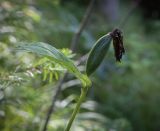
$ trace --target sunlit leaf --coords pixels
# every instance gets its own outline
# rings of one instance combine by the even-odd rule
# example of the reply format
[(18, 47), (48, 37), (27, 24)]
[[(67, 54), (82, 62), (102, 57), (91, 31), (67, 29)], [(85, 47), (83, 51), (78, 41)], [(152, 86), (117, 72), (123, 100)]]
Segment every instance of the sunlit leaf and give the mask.
[(63, 67), (67, 69), (70, 73), (74, 74), (78, 79), (80, 79), (84, 87), (85, 86), (90, 85), (90, 81), (88, 77), (82, 74), (81, 73), (71, 60), (67, 57), (61, 52), (59, 50), (52, 46), (48, 44), (41, 42), (34, 42), (32, 43), (21, 43), (23, 44), (18, 47), (18, 50), (30, 52), (35, 53), (38, 55), (40, 55), (44, 57), (46, 57), (51, 60), (59, 64)]

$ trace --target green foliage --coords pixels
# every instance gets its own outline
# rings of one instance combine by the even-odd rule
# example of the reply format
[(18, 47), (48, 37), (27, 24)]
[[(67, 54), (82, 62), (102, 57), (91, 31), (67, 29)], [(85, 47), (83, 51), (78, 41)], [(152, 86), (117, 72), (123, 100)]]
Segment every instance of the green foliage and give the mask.
[(57, 63), (64, 67), (65, 68), (70, 72), (74, 74), (78, 79), (80, 79), (84, 87), (87, 86), (89, 86), (91, 83), (88, 77), (82, 74), (81, 73), (71, 60), (68, 58), (61, 52), (52, 46), (48, 44), (40, 42), (31, 43), (30, 44), (26, 43), (25, 44), (20, 46), (19, 48), (18, 46), (18, 50), (30, 52), (35, 53), (44, 57), (46, 57), (52, 61)]
[[(43, 74), (43, 81), (49, 80), (49, 83), (53, 82), (53, 79), (55, 82), (55, 80), (57, 81), (61, 75), (62, 74), (66, 71), (62, 66), (53, 61), (49, 61), (51, 60), (46, 57), (43, 58), (38, 59), (40, 60), (36, 60), (32, 66), (32, 68), (37, 69), (39, 69), (39, 73)], [(61, 50), (62, 53), (69, 58), (73, 58), (75, 55), (76, 54), (72, 54), (72, 51), (66, 48), (65, 48)], [(34, 70), (33, 74), (35, 72)]]

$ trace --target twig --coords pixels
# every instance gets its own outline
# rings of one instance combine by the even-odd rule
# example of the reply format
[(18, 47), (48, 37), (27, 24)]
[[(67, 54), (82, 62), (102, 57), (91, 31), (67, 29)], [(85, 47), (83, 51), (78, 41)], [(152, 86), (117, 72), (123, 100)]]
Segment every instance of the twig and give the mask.
[(71, 46), (71, 50), (74, 52), (75, 52), (77, 44), (79, 41), (80, 35), (81, 37), (82, 32), (87, 24), (87, 23), (89, 19), (94, 6), (95, 0), (91, 0), (85, 14), (83, 18), (79, 28), (77, 32), (75, 34), (72, 40)]
[(88, 57), (88, 53), (86, 54), (81, 57), (80, 58), (76, 63), (77, 66), (81, 64), (81, 63), (86, 61)]
[(59, 80), (58, 85), (57, 83), (55, 94), (53, 96), (52, 102), (50, 107), (49, 108), (48, 112), (47, 113), (45, 121), (44, 126), (42, 130), (42, 131), (46, 131), (47, 129), (48, 123), (50, 119), (51, 115), (54, 111), (54, 106), (58, 96), (61, 90), (62, 85), (65, 80), (67, 77), (67, 72), (66, 72), (63, 77)]
[(135, 0), (135, 2), (131, 5), (133, 5), (127, 13), (126, 15), (122, 20), (119, 26), (119, 28), (123, 28), (126, 24), (128, 19), (129, 19), (130, 15), (131, 17), (134, 12), (136, 8), (137, 10), (137, 8), (140, 4), (141, 0)]
[[(71, 44), (71, 48), (69, 48), (73, 51), (75, 51), (80, 37), (82, 33), (82, 32), (87, 24), (88, 21), (92, 11), (95, 0), (91, 0), (91, 2), (90, 2), (82, 21), (78, 31), (77, 32), (73, 37)], [(68, 73), (66, 72), (62, 78), (61, 78), (56, 87), (56, 90), (54, 96), (53, 95), (51, 106), (50, 106), (46, 116), (45, 122), (43, 127), (42, 131), (47, 131), (47, 127), (51, 116), (54, 110), (54, 106), (60, 92), (61, 92), (61, 88), (63, 83), (67, 77)], [(82, 60), (83, 62), (85, 58), (86, 60), (86, 54), (84, 58), (84, 56), (80, 58), (83, 58), (79, 60), (78, 63), (79, 64), (80, 64)]]

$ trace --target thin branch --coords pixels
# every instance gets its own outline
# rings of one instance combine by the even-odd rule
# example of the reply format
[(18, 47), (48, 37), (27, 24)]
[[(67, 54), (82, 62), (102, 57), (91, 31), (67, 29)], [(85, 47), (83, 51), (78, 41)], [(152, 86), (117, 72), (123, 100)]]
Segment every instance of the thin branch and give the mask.
[(77, 66), (86, 61), (88, 57), (88, 53), (86, 53), (86, 54), (79, 58), (77, 62), (76, 60), (76, 64)]
[[(86, 12), (84, 16), (80, 26), (77, 32), (73, 37), (71, 44), (71, 48), (69, 48), (73, 51), (77, 50), (76, 49), (76, 47), (79, 41), (79, 39), (85, 27), (86, 26), (90, 16), (91, 16), (91, 12), (92, 12), (95, 0), (91, 0), (91, 2), (90, 2), (88, 7), (87, 8)], [(66, 72), (62, 78), (61, 78), (56, 87), (56, 90), (54, 95), (53, 96), (51, 106), (49, 108), (48, 112), (47, 112), (45, 121), (42, 131), (47, 131), (47, 127), (51, 116), (54, 111), (54, 106), (59, 94), (60, 94), (62, 85), (67, 77), (68, 73)], [(86, 59), (86, 55), (84, 56), (82, 56), (80, 60), (76, 63), (79, 64)]]
[(65, 73), (63, 77), (59, 80), (58, 85), (57, 83), (55, 94), (53, 96), (52, 102), (50, 107), (49, 108), (48, 112), (47, 113), (45, 121), (44, 126), (42, 130), (43, 131), (47, 131), (47, 128), (51, 115), (54, 111), (54, 106), (60, 92), (61, 92), (61, 88), (63, 83), (67, 77), (67, 73)]
[(140, 5), (141, 1), (142, 0), (135, 0), (135, 1), (132, 5), (132, 6), (129, 11), (128, 11), (126, 15), (122, 20), (119, 26), (119, 28), (123, 28), (126, 24), (128, 20), (130, 17), (131, 15), (132, 17), (132, 15), (139, 5)]
[(77, 32), (75, 34), (72, 40), (71, 46), (71, 50), (74, 52), (75, 52), (77, 44), (78, 44), (80, 37), (82, 33), (82, 32), (87, 24), (89, 19), (94, 6), (95, 0), (91, 0), (85, 14), (83, 18), (79, 28)]

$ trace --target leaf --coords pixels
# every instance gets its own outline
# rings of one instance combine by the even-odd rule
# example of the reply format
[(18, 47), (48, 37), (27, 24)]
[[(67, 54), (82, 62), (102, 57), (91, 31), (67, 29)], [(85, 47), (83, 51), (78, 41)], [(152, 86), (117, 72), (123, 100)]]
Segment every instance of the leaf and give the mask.
[(109, 48), (112, 38), (110, 34), (106, 34), (108, 35), (105, 35), (98, 40), (93, 47), (90, 52), (89, 55), (86, 65), (86, 72), (88, 76), (92, 74), (97, 68), (103, 60)]
[(89, 79), (86, 75), (81, 74), (81, 73), (71, 60), (64, 55), (64, 54), (54, 47), (48, 44), (41, 42), (34, 42), (30, 43), (21, 43), (24, 44), (20, 46), (19, 45), (18, 50), (30, 52), (35, 53), (38, 55), (40, 55), (44, 57), (46, 57), (51, 60), (59, 64), (63, 67), (67, 69), (69, 72), (73, 74), (82, 82), (83, 86), (90, 86), (91, 83)]

